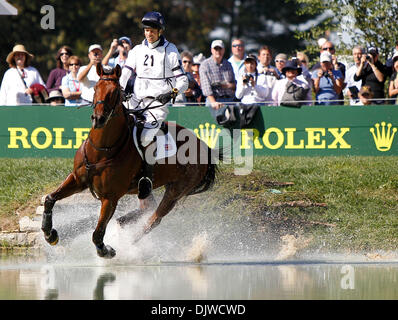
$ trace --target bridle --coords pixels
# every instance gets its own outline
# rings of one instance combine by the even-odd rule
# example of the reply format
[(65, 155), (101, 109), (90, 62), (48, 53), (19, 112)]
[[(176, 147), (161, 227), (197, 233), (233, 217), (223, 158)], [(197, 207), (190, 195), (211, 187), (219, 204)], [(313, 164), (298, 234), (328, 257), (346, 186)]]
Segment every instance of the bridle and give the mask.
[[(105, 117), (106, 119), (105, 124), (112, 118), (118, 115), (118, 113), (115, 113), (115, 110), (116, 106), (109, 111), (110, 112), (105, 113)], [(119, 89), (120, 86), (119, 81), (117, 78), (111, 78), (107, 77), (109, 78), (100, 78), (98, 82), (101, 81), (113, 81), (117, 83)], [(106, 104), (106, 101), (104, 100), (97, 100), (96, 102), (92, 104), (93, 111), (95, 109), (98, 104)], [(120, 100), (120, 94), (121, 96), (120, 90), (116, 91), (118, 92), (117, 98), (115, 102), (115, 106)]]

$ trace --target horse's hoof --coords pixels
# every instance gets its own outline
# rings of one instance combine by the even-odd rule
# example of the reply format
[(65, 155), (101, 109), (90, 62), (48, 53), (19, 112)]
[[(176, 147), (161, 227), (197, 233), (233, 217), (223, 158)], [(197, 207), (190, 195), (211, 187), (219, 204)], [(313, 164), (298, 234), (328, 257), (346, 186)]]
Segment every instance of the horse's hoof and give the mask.
[(101, 249), (97, 248), (97, 255), (100, 257), (104, 258), (109, 259), (113, 258), (116, 254), (116, 251), (111, 247), (107, 245), (103, 245)]
[(50, 235), (48, 236), (49, 237), (45, 236), (45, 240), (51, 245), (54, 246), (58, 243), (59, 239), (59, 237), (57, 231), (55, 229), (51, 229)]

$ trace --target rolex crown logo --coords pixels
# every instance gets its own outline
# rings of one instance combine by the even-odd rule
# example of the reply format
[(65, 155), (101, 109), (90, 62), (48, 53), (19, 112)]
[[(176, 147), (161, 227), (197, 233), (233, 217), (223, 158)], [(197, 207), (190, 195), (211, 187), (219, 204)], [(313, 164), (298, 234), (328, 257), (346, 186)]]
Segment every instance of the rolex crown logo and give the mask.
[(394, 137), (395, 133), (397, 132), (397, 128), (396, 127), (392, 128), (392, 124), (390, 122), (386, 125), (385, 121), (381, 122), (381, 128), (379, 122), (374, 125), (376, 129), (372, 128), (374, 127), (370, 128), (370, 133), (371, 131), (375, 143), (378, 150), (384, 152), (390, 150)]
[(216, 125), (214, 124), (210, 125), (209, 123), (205, 123), (205, 125), (201, 124), (199, 125), (199, 129), (194, 129), (196, 136), (207, 144), (209, 148), (214, 149), (217, 143), (218, 138), (221, 131), (220, 127), (216, 129)]

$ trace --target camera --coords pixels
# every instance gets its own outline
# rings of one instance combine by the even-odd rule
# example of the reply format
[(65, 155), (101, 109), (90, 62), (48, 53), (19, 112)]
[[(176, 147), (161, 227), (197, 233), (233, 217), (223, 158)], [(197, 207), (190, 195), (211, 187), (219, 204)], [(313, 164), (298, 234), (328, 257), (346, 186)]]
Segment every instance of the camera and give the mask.
[(214, 90), (221, 89), (222, 87), (222, 83), (220, 82), (215, 82), (211, 84), (211, 88)]
[(243, 83), (246, 84), (248, 84), (251, 79), (255, 79), (254, 78), (252, 75), (248, 74), (246, 74), (243, 79)]
[(324, 71), (322, 75), (324, 77), (328, 78), (329, 76), (329, 75), (328, 71)]

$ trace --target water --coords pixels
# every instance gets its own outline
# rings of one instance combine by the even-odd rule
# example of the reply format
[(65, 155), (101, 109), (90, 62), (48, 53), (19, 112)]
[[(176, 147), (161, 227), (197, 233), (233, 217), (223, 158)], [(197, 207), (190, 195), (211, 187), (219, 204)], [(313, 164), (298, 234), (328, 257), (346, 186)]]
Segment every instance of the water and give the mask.
[[(110, 261), (97, 257), (91, 236), (96, 224), (99, 203), (85, 200), (83, 204), (73, 200), (68, 203), (57, 203), (54, 209), (54, 226), (58, 231), (60, 238), (59, 244), (53, 248), (44, 242), (39, 255), (29, 256), (0, 256), (0, 299), (120, 299), (215, 300), (304, 299), (398, 299), (398, 261), (396, 254), (367, 256), (359, 254), (354, 256), (308, 252), (302, 249), (307, 240), (288, 235), (278, 242), (269, 233), (251, 222), (246, 215), (228, 215), (222, 212), (201, 212), (199, 204), (195, 209), (181, 206), (163, 219), (161, 224), (136, 244), (132, 244), (132, 240), (145, 221), (146, 216), (135, 225), (122, 229), (111, 219), (103, 242), (115, 248), (118, 255)], [(117, 217), (136, 207), (134, 198), (125, 198), (114, 215)]]
[(137, 300), (146, 299), (188, 300), (195, 299), (215, 300), (302, 299), (398, 299), (398, 263), (335, 263), (314, 261), (272, 262), (252, 262), (204, 263), (198, 264), (178, 262), (151, 264), (122, 265), (110, 263), (101, 266), (100, 260), (97, 265), (49, 264), (42, 260), (29, 261), (25, 259), (17, 261), (15, 257), (2, 260), (0, 267), (0, 299), (90, 299), (133, 299)]

